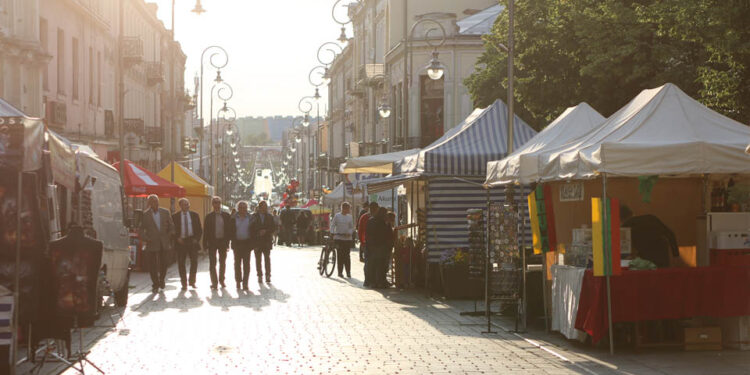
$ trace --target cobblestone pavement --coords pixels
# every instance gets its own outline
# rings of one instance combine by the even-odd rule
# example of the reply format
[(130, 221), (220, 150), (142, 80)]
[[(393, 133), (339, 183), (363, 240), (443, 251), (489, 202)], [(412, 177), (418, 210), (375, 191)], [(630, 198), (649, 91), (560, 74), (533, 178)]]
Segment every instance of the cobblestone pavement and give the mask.
[[(750, 361), (738, 351), (736, 357), (697, 354), (689, 357), (681, 354), (645, 357), (617, 356), (612, 361), (598, 351), (589, 355), (578, 349), (497, 329), (499, 333), (491, 335), (481, 334), (486, 327), (479, 318), (463, 317), (458, 313), (467, 308), (466, 302), (446, 303), (426, 296), (423, 292), (391, 290), (381, 291), (362, 289), (361, 265), (353, 255), (353, 279), (321, 278), (315, 268), (320, 248), (294, 249), (280, 247), (273, 251), (273, 284), (257, 285), (254, 264), (248, 293), (235, 290), (231, 254), (228, 260), (227, 290), (210, 291), (206, 257), (202, 257), (198, 277), (198, 289), (182, 292), (175, 267), (171, 267), (166, 292), (155, 295), (150, 293), (150, 282), (146, 274), (135, 274), (131, 281), (135, 286), (127, 309), (116, 330), (101, 328), (87, 331), (86, 342), (90, 342), (91, 352), (89, 359), (108, 374), (454, 374), (603, 374), (607, 373), (654, 374), (716, 373), (737, 374), (750, 373)], [(88, 365), (86, 373), (96, 373)], [(49, 368), (51, 374), (61, 370)]]

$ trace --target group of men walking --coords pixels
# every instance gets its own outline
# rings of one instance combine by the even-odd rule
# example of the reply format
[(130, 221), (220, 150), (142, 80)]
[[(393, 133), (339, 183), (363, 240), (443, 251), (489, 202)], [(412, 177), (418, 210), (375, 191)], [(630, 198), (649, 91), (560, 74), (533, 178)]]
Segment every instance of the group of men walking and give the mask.
[[(212, 197), (213, 211), (206, 215), (203, 228), (198, 214), (190, 209), (190, 202), (184, 198), (179, 201), (180, 211), (172, 215), (166, 209), (160, 208), (157, 195), (152, 195), (147, 198), (148, 208), (144, 213), (139, 232), (152, 281), (152, 291), (156, 293), (164, 289), (167, 266), (166, 256), (172, 249), (176, 250), (179, 273), (183, 291), (189, 286), (196, 289), (196, 278), (199, 252), (202, 246), (208, 253), (211, 288), (226, 287), (225, 280), (226, 260), (229, 247), (233, 249), (235, 278), (237, 289), (249, 290), (250, 260), (251, 253), (255, 252), (256, 270), (259, 284), (263, 283), (264, 271), (266, 284), (271, 282), (271, 270), (270, 253), (273, 246), (273, 237), (277, 230), (277, 226), (274, 216), (269, 213), (267, 203), (261, 200), (253, 214), (248, 211), (248, 202), (242, 201), (237, 204), (237, 211), (233, 216), (221, 211), (221, 197)], [(189, 276), (186, 269), (186, 258), (190, 259)]]

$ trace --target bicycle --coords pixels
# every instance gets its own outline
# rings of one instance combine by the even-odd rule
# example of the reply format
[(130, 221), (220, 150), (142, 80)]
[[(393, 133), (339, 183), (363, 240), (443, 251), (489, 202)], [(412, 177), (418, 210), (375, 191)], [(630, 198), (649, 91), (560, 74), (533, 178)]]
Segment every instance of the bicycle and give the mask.
[(336, 251), (332, 237), (330, 234), (326, 234), (323, 236), (324, 242), (324, 246), (323, 246), (318, 264), (318, 271), (321, 276), (325, 275), (325, 276), (330, 278), (334, 271), (336, 266)]

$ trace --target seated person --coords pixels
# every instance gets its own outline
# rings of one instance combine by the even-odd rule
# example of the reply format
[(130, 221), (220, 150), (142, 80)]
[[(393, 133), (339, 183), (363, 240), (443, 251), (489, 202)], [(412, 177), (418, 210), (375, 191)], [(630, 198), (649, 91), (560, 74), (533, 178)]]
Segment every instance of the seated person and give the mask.
[(641, 258), (652, 262), (659, 268), (666, 268), (670, 266), (670, 261), (672, 256), (679, 257), (679, 250), (675, 236), (671, 229), (664, 224), (660, 219), (653, 215), (647, 215), (633, 216), (631, 210), (626, 206), (621, 206), (620, 211), (621, 227), (627, 227), (631, 229), (631, 243), (634, 254)]

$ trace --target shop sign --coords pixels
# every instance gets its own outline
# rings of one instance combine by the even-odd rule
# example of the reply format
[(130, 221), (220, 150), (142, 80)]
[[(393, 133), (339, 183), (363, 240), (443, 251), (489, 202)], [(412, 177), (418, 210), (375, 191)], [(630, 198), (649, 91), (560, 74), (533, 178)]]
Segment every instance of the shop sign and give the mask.
[(584, 186), (582, 182), (577, 182), (573, 183), (569, 182), (564, 184), (560, 188), (560, 201), (563, 202), (579, 201), (583, 201), (584, 197)]

